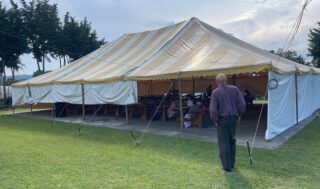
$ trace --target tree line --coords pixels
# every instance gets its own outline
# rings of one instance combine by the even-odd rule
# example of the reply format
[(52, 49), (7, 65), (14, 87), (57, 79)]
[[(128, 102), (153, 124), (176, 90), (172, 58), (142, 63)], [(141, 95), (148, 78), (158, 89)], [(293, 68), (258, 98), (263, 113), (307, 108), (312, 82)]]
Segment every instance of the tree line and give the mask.
[(20, 60), (21, 55), (26, 54), (32, 54), (38, 69), (33, 75), (39, 75), (46, 72), (46, 64), (53, 59), (59, 60), (60, 67), (64, 66), (74, 60), (95, 50), (105, 43), (104, 39), (99, 39), (96, 32), (86, 18), (80, 21), (78, 21), (67, 12), (61, 21), (59, 18), (57, 4), (50, 4), (48, 0), (34, 0), (30, 1), (22, 0), (18, 2), (11, 0), (9, 7), (4, 6), (3, 2), (0, 0), (0, 72), (4, 82), (6, 75), (6, 68), (11, 69), (13, 80), (16, 71), (24, 66)]
[(307, 65), (314, 66), (320, 68), (320, 22), (317, 22), (318, 28), (316, 28), (316, 27), (310, 30), (309, 33), (308, 38), (309, 36), (308, 43), (308, 52), (310, 53), (306, 54), (312, 58), (311, 62), (306, 61), (306, 59), (301, 55), (296, 52), (297, 51), (292, 50), (288, 50), (284, 51), (284, 50), (280, 48), (277, 50), (271, 50), (270, 52), (272, 53), (291, 60), (298, 63)]

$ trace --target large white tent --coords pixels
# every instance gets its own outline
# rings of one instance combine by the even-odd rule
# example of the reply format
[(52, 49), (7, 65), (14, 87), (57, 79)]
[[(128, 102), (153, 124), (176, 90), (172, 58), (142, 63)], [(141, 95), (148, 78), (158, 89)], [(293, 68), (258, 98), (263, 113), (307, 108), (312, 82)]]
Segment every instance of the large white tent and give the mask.
[(220, 72), (228, 74), (269, 72), (269, 81), (272, 80), (276, 86), (268, 91), (268, 126), (265, 138), (271, 139), (295, 124), (297, 120), (301, 120), (311, 115), (316, 109), (320, 108), (320, 100), (316, 96), (320, 91), (320, 70), (313, 67), (299, 64), (272, 54), (233, 37), (195, 18), (172, 25), (155, 30), (124, 35), (66, 66), (43, 75), (21, 82), (12, 85), (13, 106), (26, 104), (49, 103), (63, 102), (75, 104), (114, 104), (125, 105), (138, 103), (138, 86), (137, 82), (141, 81), (177, 79), (213, 76)]

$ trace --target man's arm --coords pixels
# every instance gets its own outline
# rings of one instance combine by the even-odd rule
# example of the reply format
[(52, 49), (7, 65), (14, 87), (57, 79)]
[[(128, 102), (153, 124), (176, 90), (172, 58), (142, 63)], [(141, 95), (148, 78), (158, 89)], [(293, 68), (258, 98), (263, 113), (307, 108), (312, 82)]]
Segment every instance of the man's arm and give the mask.
[(215, 97), (214, 92), (212, 92), (210, 102), (210, 108), (209, 108), (211, 120), (212, 119), (215, 123), (217, 126), (218, 118), (218, 100), (216, 96)]
[(240, 117), (244, 114), (246, 107), (246, 103), (244, 98), (240, 90), (238, 88), (238, 95), (237, 99), (238, 97), (237, 102), (238, 102), (237, 104), (237, 108), (239, 117)]

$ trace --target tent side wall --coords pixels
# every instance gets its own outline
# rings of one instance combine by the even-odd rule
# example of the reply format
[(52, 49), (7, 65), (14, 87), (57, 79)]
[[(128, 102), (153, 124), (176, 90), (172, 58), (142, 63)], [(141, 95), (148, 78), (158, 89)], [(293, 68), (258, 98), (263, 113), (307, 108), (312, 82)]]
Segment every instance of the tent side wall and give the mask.
[[(295, 79), (295, 74), (283, 75), (277, 74), (273, 72), (269, 72), (269, 81), (273, 79), (278, 80), (278, 86), (274, 89), (268, 89), (268, 125), (265, 137), (267, 139), (271, 139), (280, 134), (291, 127), (297, 123), (297, 114), (298, 116), (298, 122), (312, 115), (314, 111), (320, 108), (320, 100), (317, 96), (320, 92), (320, 75), (309, 74), (305, 75), (298, 75)], [(296, 81), (297, 85), (298, 98), (296, 100)], [(298, 107), (296, 103), (296, 102), (298, 102)]]
[(298, 83), (298, 120), (301, 121), (306, 118), (310, 116), (316, 110), (320, 108), (320, 99), (318, 95), (320, 94), (320, 75), (310, 74), (306, 75), (298, 75), (297, 79)]
[[(74, 104), (82, 104), (82, 88), (81, 84), (69, 84), (65, 85), (56, 85), (36, 86), (17, 88), (19, 87), (12, 87), (12, 102), (13, 106), (28, 104), (49, 103), (64, 102)], [(137, 91), (137, 81), (119, 81), (115, 82), (96, 84), (83, 84), (84, 88), (84, 97), (86, 105), (97, 104), (113, 104), (124, 105), (136, 103), (138, 102)]]

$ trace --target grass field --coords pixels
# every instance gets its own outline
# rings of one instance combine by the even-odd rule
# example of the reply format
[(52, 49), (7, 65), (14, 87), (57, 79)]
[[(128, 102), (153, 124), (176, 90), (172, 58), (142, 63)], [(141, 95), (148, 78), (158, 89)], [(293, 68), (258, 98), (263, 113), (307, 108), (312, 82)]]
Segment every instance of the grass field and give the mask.
[[(316, 120), (291, 139), (277, 150), (254, 149), (254, 166), (249, 165), (246, 147), (238, 147), (236, 169), (230, 175), (222, 171), (218, 155), (217, 143), (212, 143), (180, 138), (146, 134), (139, 147), (135, 147), (129, 132), (106, 128), (86, 127), (75, 124), (70, 124), (57, 122), (55, 128), (51, 128), (49, 121), (9, 116), (0, 116), (0, 188), (198, 188), (303, 188), (320, 188), (320, 136), (320, 121)], [(80, 126), (84, 133), (79, 137), (78, 132)]]

